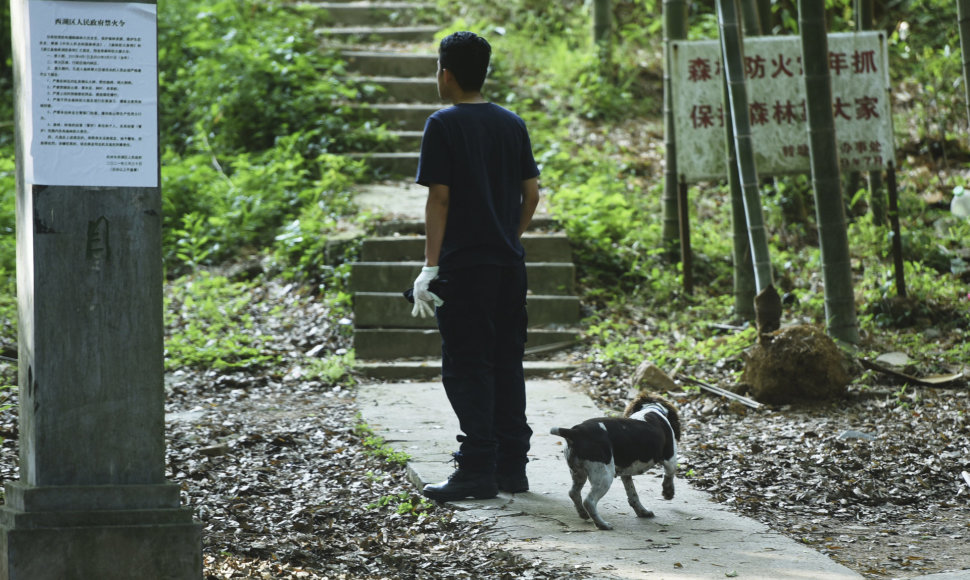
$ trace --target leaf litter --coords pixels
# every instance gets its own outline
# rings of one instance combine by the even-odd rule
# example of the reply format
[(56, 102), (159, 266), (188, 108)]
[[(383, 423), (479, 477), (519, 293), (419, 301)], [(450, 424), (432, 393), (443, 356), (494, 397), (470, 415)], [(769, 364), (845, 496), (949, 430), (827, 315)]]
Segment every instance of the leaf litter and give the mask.
[[(970, 392), (965, 381), (946, 389), (884, 382), (877, 386), (852, 386), (844, 397), (832, 402), (753, 408), (697, 389), (668, 389), (667, 395), (678, 405), (684, 426), (679, 473), (694, 487), (708, 491), (713, 499), (831, 557), (868, 578), (909, 578), (936, 572), (970, 569), (970, 476), (964, 476), (970, 469)], [(608, 368), (596, 363), (571, 378), (604, 408), (622, 410), (632, 369)], [(731, 388), (734, 382), (728, 368), (688, 368), (709, 383)]]
[[(423, 502), (401, 466), (376, 453), (366, 428), (361, 428), (353, 387), (342, 381), (305, 377), (309, 357), (326, 357), (350, 347), (349, 328), (332, 309), (302, 289), (271, 280), (253, 289), (253, 328), (266, 352), (279, 356), (282, 364), (246, 369), (182, 369), (166, 374), (167, 478), (181, 485), (182, 504), (194, 510), (203, 527), (203, 557), (206, 580), (241, 578), (536, 578), (590, 578), (586, 569), (557, 567), (540, 559), (527, 559), (506, 548), (487, 522), (460, 518), (447, 506)], [(970, 399), (965, 382), (948, 389), (894, 385), (850, 389), (846, 398), (833, 404), (753, 408), (696, 389), (669, 390), (685, 422), (679, 475), (720, 502), (829, 556), (869, 578), (907, 578), (940, 571), (970, 569), (970, 441), (967, 415)], [(603, 409), (622, 409), (629, 395), (628, 379), (633, 369), (588, 363), (572, 376)], [(16, 409), (0, 412), (0, 476), (5, 481), (18, 479)], [(731, 387), (730, 373), (724, 365), (686, 370), (708, 384)], [(11, 381), (9, 364), (2, 372)]]
[[(337, 323), (342, 316), (302, 288), (271, 280), (252, 288), (250, 335), (259, 336), (261, 349), (281, 360), (281, 364), (222, 370), (186, 368), (166, 373), (166, 478), (181, 485), (181, 504), (193, 510), (203, 527), (204, 579), (398, 579), (547, 579), (588, 577), (581, 569), (555, 567), (536, 557), (524, 558), (506, 549), (486, 521), (470, 521), (447, 506), (424, 502), (402, 466), (376, 453), (369, 431), (361, 425), (353, 390), (346, 381), (311, 377), (302, 370), (312, 365), (308, 352), (322, 358), (350, 349), (349, 325)], [(17, 415), (15, 409), (0, 413), (0, 477), (4, 482), (18, 479)], [(192, 315), (184, 310), (172, 318), (167, 336)], [(2, 379), (13, 381), (9, 365)]]

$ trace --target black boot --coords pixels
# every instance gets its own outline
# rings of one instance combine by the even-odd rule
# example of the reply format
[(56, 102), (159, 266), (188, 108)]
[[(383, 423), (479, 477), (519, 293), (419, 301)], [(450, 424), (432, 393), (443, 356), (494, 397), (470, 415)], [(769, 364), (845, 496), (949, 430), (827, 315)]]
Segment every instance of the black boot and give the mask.
[(524, 470), (520, 473), (509, 473), (497, 472), (495, 478), (498, 490), (509, 493), (521, 493), (529, 490), (529, 482)]
[(433, 500), (446, 502), (469, 498), (476, 499), (488, 499), (496, 497), (498, 492), (494, 475), (488, 472), (475, 472), (459, 467), (447, 480), (438, 484), (426, 484), (423, 489), (423, 495)]
[[(453, 454), (457, 468), (446, 481), (436, 484), (426, 484), (423, 489), (423, 495), (433, 500), (445, 502), (469, 498), (478, 499), (488, 499), (496, 497), (498, 492), (496, 485), (494, 460), (488, 460), (483, 457), (474, 455), (470, 456), (459, 451)], [(465, 442), (464, 436), (459, 436), (458, 441)]]

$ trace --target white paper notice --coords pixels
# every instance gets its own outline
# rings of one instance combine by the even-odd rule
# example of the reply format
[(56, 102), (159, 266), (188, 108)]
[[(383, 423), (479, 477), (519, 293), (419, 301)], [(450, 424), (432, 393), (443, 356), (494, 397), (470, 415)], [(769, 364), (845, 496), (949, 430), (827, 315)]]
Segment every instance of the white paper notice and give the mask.
[(158, 171), (156, 6), (152, 4), (97, 2), (28, 1), (27, 6), (29, 61), (26, 72), (31, 87), (24, 87), (29, 109), (24, 134), (29, 141), (25, 150), (26, 181), (32, 184), (123, 187), (158, 187)]

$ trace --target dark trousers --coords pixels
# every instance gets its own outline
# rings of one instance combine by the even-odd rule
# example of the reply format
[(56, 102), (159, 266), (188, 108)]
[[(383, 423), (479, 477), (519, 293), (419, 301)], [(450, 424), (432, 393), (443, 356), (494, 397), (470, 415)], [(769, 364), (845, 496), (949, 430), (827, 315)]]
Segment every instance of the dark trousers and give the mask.
[(436, 316), (442, 339), (442, 375), (444, 388), (464, 434), (458, 455), (459, 467), (474, 471), (516, 474), (523, 472), (532, 431), (526, 420), (526, 396), (522, 361), (527, 329), (526, 295), (527, 285), (525, 264), (513, 266), (477, 266), (447, 272), (439, 276), (442, 283), (444, 304), (436, 310)]

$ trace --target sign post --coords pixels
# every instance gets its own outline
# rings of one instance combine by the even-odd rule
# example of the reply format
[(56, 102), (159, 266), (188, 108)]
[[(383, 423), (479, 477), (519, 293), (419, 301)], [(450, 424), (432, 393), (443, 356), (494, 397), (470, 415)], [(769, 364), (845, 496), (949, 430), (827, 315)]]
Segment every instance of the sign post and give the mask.
[(155, 3), (14, 0), (11, 9), (17, 110), (17, 247), (19, 324), (20, 480), (6, 485), (6, 502), (0, 511), (0, 578), (40, 580), (71, 578), (202, 578), (201, 527), (180, 503), (179, 486), (165, 481), (161, 228), (157, 110), (157, 25)]

